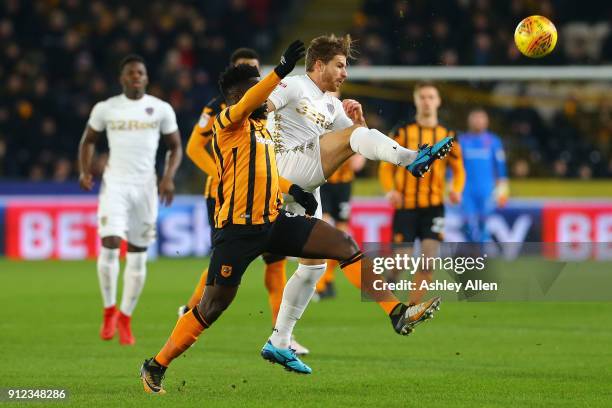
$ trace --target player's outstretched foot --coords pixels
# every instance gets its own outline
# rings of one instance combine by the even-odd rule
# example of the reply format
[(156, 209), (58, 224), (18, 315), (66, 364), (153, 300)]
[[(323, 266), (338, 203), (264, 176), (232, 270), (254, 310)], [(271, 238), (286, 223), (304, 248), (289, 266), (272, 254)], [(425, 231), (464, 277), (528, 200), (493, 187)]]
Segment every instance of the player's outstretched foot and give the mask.
[(294, 350), (296, 355), (298, 356), (302, 356), (310, 354), (309, 353), (309, 349), (308, 349), (299, 343), (297, 341), (293, 335), (292, 335), (290, 339), (290, 349)]
[(119, 343), (122, 345), (135, 345), (135, 339), (132, 333), (131, 328), (131, 317), (119, 312), (119, 315), (117, 323), (117, 327), (119, 334)]
[(115, 306), (112, 306), (104, 309), (103, 323), (100, 330), (100, 336), (102, 340), (111, 340), (114, 336), (117, 329), (117, 325), (119, 314)]
[(179, 318), (186, 314), (190, 309), (187, 305), (181, 305), (178, 309), (178, 316)]
[(164, 378), (166, 368), (157, 363), (153, 357), (144, 361), (143, 365), (141, 366), (140, 375), (143, 385), (145, 392), (149, 393), (158, 394), (165, 394), (166, 392), (162, 386), (162, 382)]
[(430, 300), (414, 305), (399, 304), (390, 314), (391, 322), (395, 331), (401, 335), (407, 335), (411, 333), (416, 325), (433, 317), (435, 311), (439, 310), (441, 301), (441, 297), (436, 297)]
[(269, 339), (262, 349), (261, 356), (272, 363), (277, 363), (282, 365), (287, 371), (291, 371), (302, 374), (311, 374), (312, 370), (309, 366), (305, 364), (299, 359), (291, 348), (283, 349), (275, 347)]
[(409, 171), (416, 177), (423, 177), (426, 172), (430, 169), (431, 165), (435, 160), (443, 158), (449, 153), (455, 138), (449, 136), (432, 146), (426, 144), (419, 147), (415, 160), (405, 168)]

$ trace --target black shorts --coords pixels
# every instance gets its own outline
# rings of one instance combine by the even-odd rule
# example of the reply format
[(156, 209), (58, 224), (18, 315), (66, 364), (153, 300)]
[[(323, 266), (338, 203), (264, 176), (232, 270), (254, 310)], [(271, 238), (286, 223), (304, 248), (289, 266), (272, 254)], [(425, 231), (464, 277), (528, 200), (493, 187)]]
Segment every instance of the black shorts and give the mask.
[(331, 183), (322, 184), (320, 194), (321, 192), (322, 209), (324, 213), (330, 214), (333, 219), (338, 222), (348, 222), (350, 215), (350, 200), (352, 183), (348, 182), (349, 183)]
[(218, 285), (236, 286), (240, 284), (241, 279), (249, 264), (258, 256), (265, 253), (300, 257), (317, 219), (281, 211), (273, 223), (248, 226), (231, 224), (216, 230), (213, 239), (213, 250), (207, 280), (207, 285)]
[(444, 217), (444, 206), (436, 206), (432, 207), (415, 209), (404, 209), (396, 210), (393, 219), (393, 240), (395, 243), (408, 242), (414, 242), (416, 238), (423, 239), (431, 239), (443, 241)]
[(213, 240), (215, 229), (215, 224), (214, 217), (215, 211), (216, 201), (214, 198), (208, 197), (206, 199), (206, 203), (208, 219), (209, 224), (211, 233), (211, 248), (213, 245)]

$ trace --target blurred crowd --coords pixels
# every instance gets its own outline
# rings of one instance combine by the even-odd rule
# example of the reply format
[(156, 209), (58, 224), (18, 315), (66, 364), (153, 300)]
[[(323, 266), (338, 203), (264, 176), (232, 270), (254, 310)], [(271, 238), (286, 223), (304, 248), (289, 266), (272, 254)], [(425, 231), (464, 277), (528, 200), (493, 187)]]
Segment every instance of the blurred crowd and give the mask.
[[(245, 46), (255, 48), (265, 60), (277, 46), (282, 25), (288, 23), (300, 2), (296, 0), (184, 0), (178, 1), (146, 0), (3, 0), (0, 6), (0, 178), (62, 181), (75, 177), (78, 142), (92, 107), (97, 102), (120, 92), (118, 81), (118, 62), (128, 53), (139, 53), (146, 59), (150, 80), (148, 92), (170, 102), (175, 109), (181, 132), (185, 141), (203, 104), (217, 93), (216, 78), (235, 48)], [(610, 7), (566, 0), (516, 0), (505, 2), (488, 0), (365, 0), (361, 11), (357, 13), (352, 33), (358, 40), (358, 65), (402, 64), (487, 65), (524, 63), (511, 43), (515, 24), (524, 16), (537, 13), (552, 16), (563, 37), (556, 52), (537, 63), (571, 64), (612, 62), (612, 38), (610, 34)], [(580, 102), (569, 98), (562, 108), (546, 114), (527, 106), (519, 109), (497, 109), (492, 115), (506, 132), (500, 132), (516, 149), (510, 149), (513, 175), (523, 177), (534, 175), (589, 178), (611, 175), (610, 148), (612, 136), (612, 101), (584, 110)], [(386, 109), (373, 109), (370, 124), (388, 130), (399, 116), (404, 116), (406, 104), (388, 101), (375, 101)], [(96, 172), (101, 174), (106, 158), (103, 152), (96, 161)], [(504, 90), (490, 88), (486, 92), (503, 94)], [(543, 163), (549, 163), (546, 170), (537, 170)], [(518, 94), (530, 96), (521, 89)]]
[[(358, 44), (359, 53), (355, 65), (433, 65), (450, 66), (463, 65), (484, 66), (507, 65), (571, 65), (612, 63), (612, 3), (584, 0), (580, 2), (569, 0), (513, 0), (504, 2), (489, 0), (365, 0), (362, 8), (355, 17), (352, 33)], [(494, 126), (508, 146), (512, 177), (544, 176), (592, 178), (612, 176), (611, 83), (524, 83), (507, 81), (498, 83), (462, 83), (445, 90), (444, 100), (447, 123), (458, 129), (465, 128), (465, 110), (462, 105), (483, 105), (491, 112)], [(535, 14), (547, 16), (556, 24), (560, 39), (554, 52), (546, 58), (531, 60), (521, 55), (514, 44), (513, 35), (517, 23), (527, 16)], [(387, 117), (405, 117), (411, 107), (405, 106), (400, 111), (386, 104)], [(374, 101), (371, 106), (381, 106), (382, 101)]]
[[(583, 64), (612, 63), (612, 3), (591, 0), (515, 0), (505, 1), (483, 0), (365, 0), (361, 10), (354, 19), (353, 36), (359, 40), (360, 48), (359, 65), (522, 65), (530, 63), (539, 64)], [(556, 24), (560, 40), (556, 51), (548, 57), (535, 61), (523, 58), (514, 45), (514, 30), (519, 21), (528, 16), (535, 14), (549, 17)]]
[[(229, 0), (153, 1), (133, 0), (126, 2), (113, 0), (4, 0), (0, 4), (0, 160), (0, 178), (52, 179), (62, 181), (75, 175), (78, 142), (92, 107), (96, 102), (121, 92), (118, 83), (118, 65), (121, 58), (130, 53), (139, 53), (146, 59), (150, 81), (148, 92), (170, 102), (176, 111), (181, 132), (186, 139), (204, 103), (217, 93), (216, 77), (226, 65), (233, 49), (244, 46), (255, 48), (265, 55), (276, 42), (278, 21), (291, 2), (275, 0)], [(105, 159), (104, 154), (99, 157), (97, 171), (101, 173)]]

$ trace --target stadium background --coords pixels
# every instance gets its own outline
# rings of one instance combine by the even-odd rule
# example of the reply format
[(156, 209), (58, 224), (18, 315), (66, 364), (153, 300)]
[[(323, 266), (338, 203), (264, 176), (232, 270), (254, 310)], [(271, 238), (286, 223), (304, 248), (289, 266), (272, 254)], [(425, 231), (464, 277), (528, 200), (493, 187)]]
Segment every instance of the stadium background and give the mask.
[[(2, 299), (3, 343), (8, 353), (7, 370), (24, 385), (41, 385), (41, 379), (59, 378), (72, 384), (75, 366), (66, 362), (36, 379), (37, 361), (58, 352), (70, 359), (62, 330), (73, 330), (82, 337), (75, 347), (81, 357), (93, 353), (106, 372), (125, 377), (122, 363), (143, 353), (120, 350), (105, 363), (99, 361), (111, 349), (99, 347), (92, 350), (88, 338), (97, 331), (98, 300), (93, 261), (79, 261), (97, 255), (95, 195), (78, 191), (76, 157), (78, 142), (93, 104), (119, 92), (116, 66), (121, 57), (133, 51), (144, 55), (151, 80), (148, 92), (170, 102), (175, 109), (184, 143), (203, 106), (217, 92), (216, 79), (235, 47), (246, 46), (258, 49), (264, 63), (273, 64), (285, 44), (294, 37), (308, 41), (319, 34), (349, 32), (357, 39), (358, 57), (351, 66), (368, 71), (368, 67), (515, 67), (517, 75), (524, 66), (545, 70), (550, 66), (609, 69), (612, 62), (612, 5), (591, 1), (394, 0), (308, 0), (155, 1), (7, 0), (0, 5), (0, 255), (0, 275), (7, 294)], [(492, 118), (491, 128), (502, 137), (507, 153), (511, 187), (510, 206), (496, 214), (494, 238), (504, 241), (612, 241), (612, 77), (594, 80), (587, 75), (573, 80), (439, 80), (443, 103), (440, 120), (457, 130), (465, 130), (466, 114), (472, 107), (485, 106)], [(600, 313), (610, 306), (587, 305), (582, 311), (565, 308), (561, 318), (554, 303), (543, 307), (534, 318), (532, 304), (476, 307), (454, 304), (429, 333), (414, 341), (423, 353), (411, 366), (433, 379), (452, 384), (448, 374), (435, 371), (427, 363), (449, 364), (428, 346), (436, 340), (440, 349), (474, 351), (475, 360), (450, 363), (450, 372), (464, 375), (470, 395), (440, 397), (441, 389), (427, 388), (420, 399), (442, 398), (443, 404), (476, 403), (477, 387), (516, 387), (496, 394), (500, 406), (520, 402), (536, 407), (544, 395), (559, 407), (579, 395), (592, 406), (606, 406), (610, 396), (601, 385), (609, 379), (609, 332), (599, 327), (610, 323)], [(352, 303), (341, 295), (353, 292), (341, 282), (338, 305), (314, 310), (305, 321), (301, 339), (316, 345), (319, 332), (330, 341), (323, 355), (340, 364), (340, 374), (323, 376), (330, 388), (318, 389), (320, 398), (344, 392), (345, 397), (328, 403), (352, 404), (381, 402), (366, 387), (381, 379), (358, 370), (361, 379), (335, 357), (347, 350), (359, 350), (346, 336), (362, 337), (383, 347), (396, 347), (388, 339), (380, 340), (368, 322), (377, 321), (366, 305), (357, 305), (366, 322), (355, 320)], [(180, 197), (159, 215), (159, 241), (150, 253), (170, 257), (204, 257), (208, 252), (208, 228), (201, 198), (204, 176), (185, 158), (176, 181)], [(173, 309), (188, 293), (207, 258), (156, 261), (142, 299), (142, 320), (135, 327), (148, 351), (158, 346), (170, 327)], [(414, 114), (411, 98), (412, 79), (390, 81), (380, 77), (350, 81), (351, 69), (343, 94), (363, 102), (369, 125), (386, 132), (400, 119)], [(352, 228), (359, 241), (389, 240), (390, 214), (375, 176), (377, 164), (369, 162), (356, 181)], [(241, 304), (228, 318), (229, 329), (242, 330), (246, 339), (257, 339), (253, 345), (228, 334), (210, 340), (217, 351), (232, 352), (224, 344), (233, 342), (256, 349), (268, 320), (249, 317), (258, 314), (265, 297), (258, 281), (262, 266), (256, 262), (253, 280), (247, 280)], [(528, 60), (515, 49), (512, 36), (516, 23), (531, 13), (548, 16), (559, 29), (559, 41), (553, 54), (541, 60)], [(473, 350), (484, 337), (497, 345), (540, 344), (542, 338), (557, 345), (545, 358), (529, 351), (514, 357), (519, 367), (509, 368), (512, 379), (490, 367), (512, 364), (492, 345), (490, 354)], [(220, 377), (226, 389), (211, 391), (215, 402), (222, 403), (242, 374), (255, 388), (262, 373), (248, 366), (244, 375), (233, 368), (234, 361), (217, 358), (214, 363), (230, 372)], [(47, 348), (37, 342), (28, 316), (45, 309), (51, 317), (41, 327), (50, 335)], [(106, 402), (93, 382), (73, 386), (81, 392), (97, 404)], [(135, 382), (130, 379), (104, 383), (117, 391), (112, 402), (126, 406), (124, 386)], [(305, 404), (319, 405), (298, 380), (273, 377), (292, 385)], [(451, 208), (447, 236), (460, 240), (461, 215)], [(368, 361), (380, 358), (377, 348), (349, 352), (351, 357)], [(96, 160), (96, 175), (101, 175), (107, 156), (102, 142)], [(394, 380), (386, 377), (385, 404), (397, 405), (392, 398)], [(556, 370), (576, 371), (576, 376), (546, 381)], [(478, 335), (462, 333), (462, 325), (471, 325), (478, 314)], [(586, 373), (573, 363), (582, 356), (591, 364), (593, 372)], [(580, 346), (585, 332), (591, 333), (591, 354)], [(389, 366), (375, 364), (370, 370), (383, 378)], [(343, 319), (345, 335), (336, 337), (334, 322)], [(259, 388), (244, 398), (266, 398), (270, 397)], [(71, 259), (67, 262), (26, 262), (25, 260)], [(88, 311), (82, 316), (73, 308), (76, 301)], [(507, 317), (507, 326), (498, 325), (497, 315)], [(92, 324), (72, 325), (86, 316)], [(493, 376), (480, 384), (482, 370)], [(388, 373), (398, 373), (407, 368), (393, 366)], [(540, 378), (521, 383), (535, 371)], [(161, 325), (155, 318), (160, 313), (168, 321)], [(198, 376), (198, 370), (186, 368), (188, 375)], [(570, 321), (577, 326), (568, 332), (565, 328)], [(486, 368), (472, 365), (480, 358)], [(239, 322), (248, 313), (248, 324)], [(340, 379), (352, 378), (346, 386)]]
[[(510, 66), (520, 71), (525, 66), (546, 70), (549, 65), (585, 68), (612, 63), (612, 33), (609, 22), (612, 10), (570, 1), (506, 2), (448, 0), (434, 3), (423, 1), (338, 1), (334, 3), (262, 0), (211, 1), (202, 6), (198, 1), (164, 2), (133, 2), (35, 1), (10, 0), (3, 4), (0, 16), (0, 40), (4, 54), (0, 67), (0, 79), (3, 84), (0, 105), (0, 202), (2, 237), (0, 251), (13, 257), (72, 258), (95, 255), (95, 199), (78, 191), (76, 156), (79, 138), (94, 103), (120, 92), (117, 81), (117, 60), (133, 51), (145, 56), (151, 80), (149, 92), (170, 102), (175, 109), (184, 143), (204, 104), (217, 93), (216, 78), (226, 64), (232, 50), (243, 45), (260, 51), (263, 62), (273, 63), (289, 38), (309, 39), (323, 32), (351, 32), (357, 41), (358, 55), (351, 68), (367, 75), (345, 84), (343, 94), (363, 102), (369, 125), (388, 132), (398, 120), (414, 116), (410, 91), (415, 79), (389, 81), (382, 75), (368, 77), (368, 67), (481, 67)], [(606, 240), (604, 236), (594, 236), (602, 212), (608, 215), (612, 169), (612, 105), (610, 80), (591, 79), (588, 73), (577, 80), (439, 80), (443, 102), (440, 114), (442, 123), (460, 131), (466, 128), (466, 112), (477, 106), (485, 107), (491, 115), (491, 129), (500, 135), (507, 151), (512, 201), (508, 211), (501, 211), (510, 230), (517, 211), (531, 214), (534, 221), (551, 218), (540, 216), (543, 211), (557, 212), (558, 202), (577, 197), (583, 239)], [(157, 251), (170, 256), (205, 255), (208, 247), (200, 199), (187, 197), (162, 213)], [(538, 61), (521, 57), (513, 44), (512, 29), (521, 16), (538, 13), (549, 16), (558, 26), (561, 40), (552, 55)], [(356, 200), (353, 226), (359, 240), (387, 239), (390, 210), (379, 201), (375, 210)], [(197, 195), (202, 191), (204, 176), (186, 159), (176, 182), (179, 193)], [(355, 188), (356, 196), (380, 197), (382, 192), (375, 178), (377, 164), (371, 161), (359, 175)], [(380, 227), (357, 225), (360, 218), (372, 223), (371, 211), (382, 211), (386, 219)], [(95, 174), (100, 176), (107, 158), (103, 141), (95, 161)], [(57, 206), (57, 194), (74, 194), (80, 196)], [(556, 226), (538, 224), (530, 239), (543, 239), (539, 231)], [(48, 195), (27, 207), (24, 195)], [(541, 198), (539, 202), (521, 202), (524, 197)], [(588, 198), (600, 197), (590, 206)]]

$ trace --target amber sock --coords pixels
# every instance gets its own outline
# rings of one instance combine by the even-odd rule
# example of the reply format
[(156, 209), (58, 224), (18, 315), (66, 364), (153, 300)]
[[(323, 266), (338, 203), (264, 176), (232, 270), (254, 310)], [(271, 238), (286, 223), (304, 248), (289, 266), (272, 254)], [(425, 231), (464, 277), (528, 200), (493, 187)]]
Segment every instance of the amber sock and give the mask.
[(179, 356), (195, 342), (204, 329), (208, 326), (199, 313), (196, 307), (181, 317), (178, 321), (169, 338), (159, 353), (155, 356), (155, 360), (161, 365), (166, 367), (170, 364), (172, 360)]
[(204, 293), (205, 288), (207, 279), (208, 271), (207, 267), (202, 273), (199, 281), (193, 292), (193, 293), (187, 305), (189, 309), (193, 309), (200, 301)]
[[(348, 260), (340, 263), (343, 272), (347, 278), (356, 288), (361, 289), (362, 287), (361, 283), (362, 254), (359, 253)], [(400, 303), (390, 291), (374, 291), (373, 287), (370, 282), (367, 286), (369, 290), (365, 292), (371, 299), (375, 300), (380, 307), (384, 310), (387, 315), (390, 315), (394, 308)]]
[(268, 292), (269, 306), (270, 304), (272, 319), (272, 324), (274, 327), (279, 312), (285, 285), (287, 281), (286, 274), (286, 267), (287, 261), (284, 259), (270, 264), (266, 264), (265, 271), (265, 285)]

